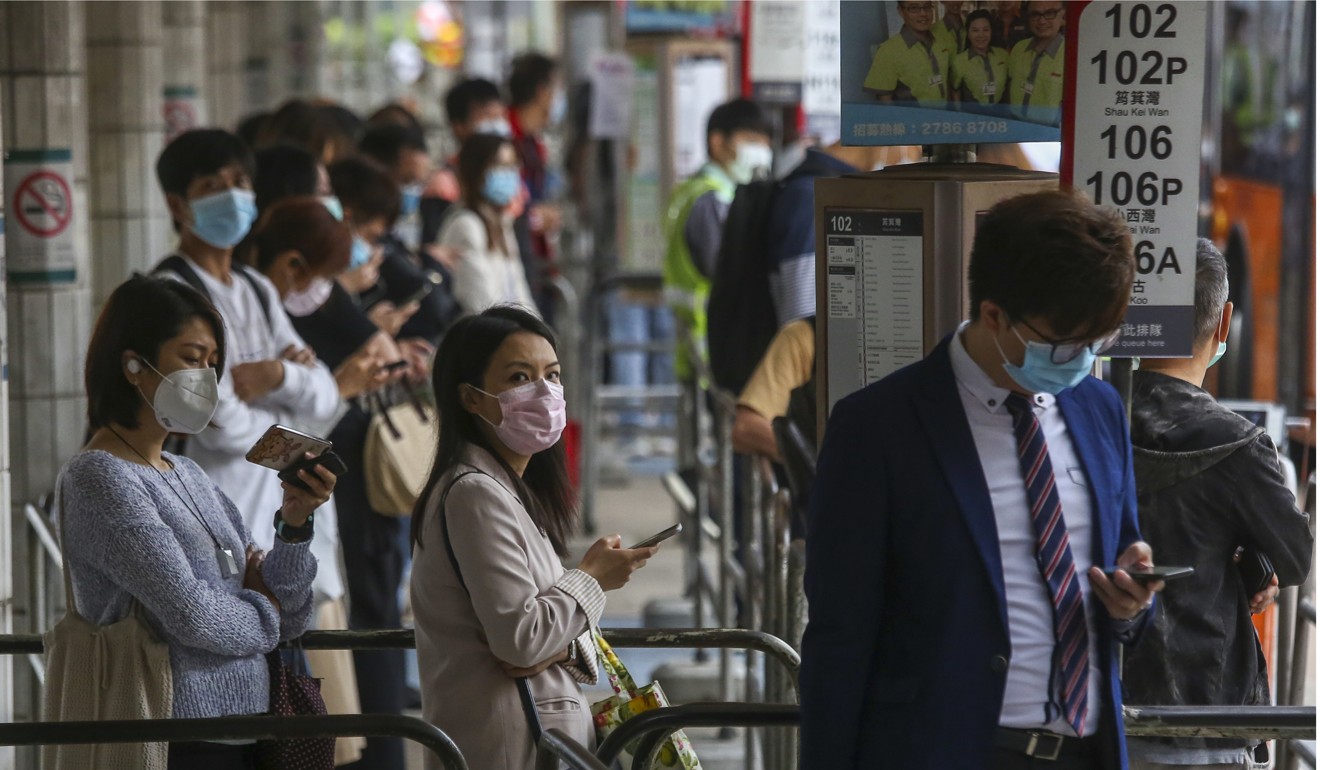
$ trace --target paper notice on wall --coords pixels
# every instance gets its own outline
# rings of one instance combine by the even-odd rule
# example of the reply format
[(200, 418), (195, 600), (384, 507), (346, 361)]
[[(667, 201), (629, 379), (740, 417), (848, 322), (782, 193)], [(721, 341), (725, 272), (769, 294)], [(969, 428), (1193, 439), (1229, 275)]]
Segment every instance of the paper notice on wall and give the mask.
[(826, 208), (828, 330), (831, 342), (828, 354), (830, 408), (837, 400), (923, 358), (924, 232), (923, 214), (919, 211), (882, 211)]
[(801, 0), (759, 0), (750, 5), (750, 32), (749, 73), (753, 86), (753, 97), (759, 101), (772, 103), (791, 104), (801, 101), (805, 39), (804, 30), (807, 17), (807, 4)]
[(840, 0), (819, 0), (810, 3), (809, 12), (805, 15), (802, 96), (802, 108), (806, 116), (808, 134), (818, 138), (822, 147), (833, 143), (840, 138), (841, 104), (840, 75)]
[(590, 69), (591, 89), (592, 93), (589, 126), (590, 135), (593, 139), (620, 140), (629, 138), (633, 110), (635, 67), (630, 56), (620, 53), (605, 53), (594, 57)]
[(675, 180), (682, 180), (700, 169), (707, 157), (706, 126), (710, 114), (717, 106), (730, 98), (728, 64), (724, 59), (716, 57), (689, 57), (676, 60), (673, 70), (672, 101), (669, 108), (672, 130), (673, 171)]

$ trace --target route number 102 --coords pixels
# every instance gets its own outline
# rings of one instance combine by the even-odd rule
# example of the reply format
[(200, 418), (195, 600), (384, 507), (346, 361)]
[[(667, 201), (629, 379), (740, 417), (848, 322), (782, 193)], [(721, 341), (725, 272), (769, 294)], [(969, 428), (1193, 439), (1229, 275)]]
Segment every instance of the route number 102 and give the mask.
[(834, 232), (852, 232), (852, 227), (853, 221), (851, 216), (833, 216), (831, 219), (831, 227)]
[[(1176, 33), (1170, 29), (1177, 17), (1177, 8), (1172, 3), (1163, 3), (1155, 7), (1153, 11), (1149, 4), (1132, 4), (1128, 18), (1128, 28), (1132, 37), (1137, 38), (1153, 37), (1158, 38), (1176, 38)], [(1113, 36), (1117, 38), (1123, 36), (1122, 20), (1123, 6), (1115, 5), (1103, 15), (1113, 20)], [(1157, 15), (1162, 19), (1152, 36), (1152, 28), (1155, 24)]]

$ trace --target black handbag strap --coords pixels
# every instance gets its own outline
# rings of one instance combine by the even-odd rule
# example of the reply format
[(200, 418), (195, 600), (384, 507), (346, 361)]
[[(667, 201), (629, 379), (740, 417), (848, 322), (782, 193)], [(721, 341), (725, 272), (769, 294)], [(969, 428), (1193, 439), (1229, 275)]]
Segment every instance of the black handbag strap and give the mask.
[[(460, 566), (451, 542), (446, 513), (447, 498), (454, 485), (463, 478), (472, 475), (489, 475), (477, 470), (461, 472), (448, 482), (439, 501), (439, 514), (444, 536), (444, 543), (447, 555), (455, 574), (464, 590), (472, 597), (463, 577)], [(525, 676), (515, 679), (518, 688), (521, 704), (535, 745), (539, 745), (543, 730), (531, 691), (529, 681)]]

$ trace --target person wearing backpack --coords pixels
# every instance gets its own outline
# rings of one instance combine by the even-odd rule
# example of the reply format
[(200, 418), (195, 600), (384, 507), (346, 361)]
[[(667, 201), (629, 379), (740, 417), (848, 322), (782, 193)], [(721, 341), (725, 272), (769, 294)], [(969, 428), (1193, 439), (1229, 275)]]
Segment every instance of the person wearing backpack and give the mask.
[(815, 180), (916, 160), (920, 152), (915, 147), (845, 147), (837, 142), (823, 149), (809, 148), (804, 159), (782, 181), (760, 180), (740, 186), (728, 211), (708, 303), (707, 338), (713, 379), (719, 387), (740, 394), (779, 330), (789, 323), (815, 315)]
[[(725, 219), (738, 185), (750, 182), (759, 174), (769, 172), (773, 157), (770, 145), (771, 127), (767, 117), (760, 107), (750, 100), (736, 99), (715, 108), (707, 122), (708, 161), (698, 172), (677, 187), (671, 196), (665, 223), (667, 245), (663, 268), (666, 299), (682, 329), (691, 330), (698, 342), (706, 338), (707, 303), (721, 245)], [(677, 341), (676, 373), (681, 382), (692, 379), (688, 338), (683, 333)], [(705, 350), (698, 352), (705, 358)]]
[(233, 258), (234, 247), (245, 237), (255, 221), (257, 211), (251, 182), (255, 164), (251, 153), (238, 137), (217, 128), (187, 131), (168, 144), (157, 160), (156, 173), (180, 241), (174, 253), (157, 265), (155, 273), (190, 284), (213, 303), (224, 321), (229, 351), (218, 389), (218, 403), (212, 425), (189, 439), (187, 453), (236, 504), (261, 549), (270, 550), (275, 536), (268, 523), (283, 496), (279, 479), (266, 468), (247, 462), (244, 456), (273, 423), (323, 432), (340, 408), (339, 390), (334, 377), (294, 330), (277, 291), (269, 279)]

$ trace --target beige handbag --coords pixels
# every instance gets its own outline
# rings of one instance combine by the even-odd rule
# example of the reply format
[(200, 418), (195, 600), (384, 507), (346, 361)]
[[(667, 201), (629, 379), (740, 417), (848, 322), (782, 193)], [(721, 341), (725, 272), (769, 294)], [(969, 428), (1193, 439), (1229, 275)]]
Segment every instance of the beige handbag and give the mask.
[(406, 516), (411, 514), (431, 471), (438, 439), (438, 421), (434, 409), (414, 402), (406, 402), (373, 413), (364, 450), (364, 463), (368, 501), (374, 511), (386, 516)]
[[(101, 627), (80, 616), (76, 607), (67, 556), (62, 562), (67, 606), (65, 616), (44, 636), (46, 677), (42, 721), (67, 721), (145, 719), (169, 719), (172, 714), (173, 685), (168, 643), (159, 640), (146, 622), (144, 610), (136, 599), (131, 600), (129, 613), (121, 620)], [(168, 743), (130, 744), (47, 745), (42, 751), (42, 770), (167, 770)], [(64, 539), (62, 502), (59, 510), (61, 543)]]

